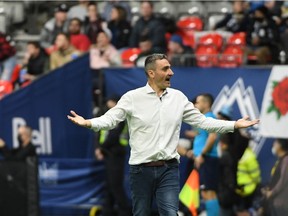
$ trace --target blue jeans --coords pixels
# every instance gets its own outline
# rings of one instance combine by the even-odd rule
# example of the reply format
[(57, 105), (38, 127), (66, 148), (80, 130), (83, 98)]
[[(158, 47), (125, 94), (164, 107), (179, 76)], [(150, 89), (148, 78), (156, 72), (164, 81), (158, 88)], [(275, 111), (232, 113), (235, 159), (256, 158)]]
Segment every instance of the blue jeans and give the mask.
[(177, 216), (179, 201), (179, 192), (180, 188), (179, 183), (179, 165), (177, 161), (157, 167), (149, 167), (141, 165), (130, 165), (130, 180), (131, 192), (133, 211), (133, 216), (150, 216), (151, 212), (152, 205), (153, 199), (155, 196), (158, 209), (160, 216)]
[(13, 70), (17, 62), (16, 61), (16, 56), (11, 56), (13, 57), (10, 57), (2, 62), (0, 62), (0, 78), (1, 80), (5, 80), (10, 81), (10, 80), (12, 76)]

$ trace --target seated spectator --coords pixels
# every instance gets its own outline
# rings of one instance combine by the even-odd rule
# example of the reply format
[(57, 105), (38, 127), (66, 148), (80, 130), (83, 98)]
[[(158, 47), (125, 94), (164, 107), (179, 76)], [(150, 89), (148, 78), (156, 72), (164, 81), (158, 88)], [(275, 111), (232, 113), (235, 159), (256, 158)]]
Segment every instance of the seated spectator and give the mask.
[(156, 18), (155, 17), (153, 13), (153, 3), (149, 1), (142, 1), (141, 4), (141, 16), (133, 28), (132, 31), (129, 44), (130, 44), (130, 47), (138, 47), (140, 39), (143, 36), (148, 36), (152, 42), (153, 49), (157, 52), (161, 53), (162, 52), (166, 52), (167, 48), (166, 46), (165, 29), (161, 22)]
[(32, 143), (32, 129), (28, 126), (20, 126), (18, 129), (18, 141), (19, 147), (15, 149), (9, 150), (6, 145), (4, 141), (1, 138), (0, 141), (0, 153), (2, 153), (5, 159), (10, 160), (24, 160), (28, 157), (35, 157), (36, 155), (36, 149), (34, 145)]
[(78, 50), (82, 52), (85, 52), (89, 50), (91, 43), (89, 39), (86, 35), (81, 33), (82, 22), (81, 21), (79, 18), (73, 18), (72, 20), (71, 18), (69, 25), (69, 29), (70, 43)]
[(247, 52), (248, 56), (251, 55), (255, 55), (257, 58), (257, 64), (264, 64), (268, 63), (270, 55), (273, 59), (271, 60), (274, 62), (278, 61), (279, 43), (278, 45), (279, 39), (279, 34), (278, 29), (275, 23), (271, 18), (268, 13), (268, 9), (264, 6), (255, 9), (252, 19), (250, 17), (249, 28), (248, 26), (246, 41), (247, 39)]
[(168, 54), (168, 58), (172, 65), (175, 66), (195, 66), (195, 58), (193, 49), (191, 47), (187, 46), (184, 45), (182, 40), (181, 36), (175, 34), (171, 36), (171, 37), (168, 44), (168, 50), (169, 50)]
[(284, 49), (286, 59), (282, 62), (286, 62), (287, 61), (288, 49), (288, 39), (287, 41), (288, 35), (288, 2), (285, 2), (283, 7), (282, 8), (282, 19), (280, 27), (281, 45), (283, 45), (283, 51)]
[(70, 44), (70, 40), (69, 35), (68, 35), (64, 33), (59, 33), (56, 38), (55, 44), (57, 48), (57, 50), (51, 53), (50, 60), (50, 69), (53, 70), (73, 60), (78, 57), (81, 53), (81, 52), (76, 49)]
[(66, 4), (60, 4), (59, 6), (54, 9), (54, 17), (47, 21), (41, 31), (40, 36), (40, 43), (43, 48), (47, 49), (51, 49), (52, 52), (53, 50), (53, 45), (55, 41), (57, 35), (62, 32), (66, 33), (68, 30), (68, 24), (67, 14), (68, 8)]
[(21, 83), (34, 81), (35, 79), (42, 75), (48, 70), (49, 64), (49, 59), (47, 54), (38, 42), (34, 42), (32, 41), (27, 43), (26, 52), (23, 62), (22, 69), (26, 70), (26, 73), (22, 74), (19, 75), (21, 75), (20, 80)]
[(126, 16), (126, 12), (124, 8), (120, 6), (115, 6), (112, 8), (111, 15), (111, 21), (108, 22), (108, 27), (112, 33), (112, 44), (118, 49), (125, 48), (123, 47), (128, 47), (129, 43), (129, 39), (131, 31), (131, 27), (129, 22), (127, 21)]
[(227, 13), (225, 17), (220, 21), (217, 23), (213, 29), (215, 30), (223, 28), (225, 30), (233, 33), (242, 32), (246, 32), (247, 27), (248, 23), (247, 15), (245, 12), (244, 2), (241, 0), (234, 0), (233, 5), (233, 12), (231, 13)]
[(84, 32), (88, 37), (89, 38), (91, 43), (96, 43), (96, 39), (99, 32), (102, 31), (102, 20), (98, 13), (97, 6), (95, 3), (90, 3), (88, 6), (88, 15), (85, 19), (84, 24)]
[(288, 139), (276, 139), (274, 143), (272, 148), (272, 152), (278, 159), (271, 173), (272, 177), (269, 185), (268, 190), (263, 191), (267, 199), (267, 201), (270, 207), (265, 215), (276, 216), (281, 216), (288, 215), (287, 196), (288, 198), (288, 171), (287, 173), (288, 167)]
[(90, 67), (93, 69), (98, 69), (113, 66), (120, 66), (121, 64), (121, 58), (116, 48), (111, 44), (112, 34), (109, 29), (105, 29), (97, 35), (97, 43), (91, 47), (90, 52)]
[(281, 7), (283, 3), (283, 1), (270, 0), (266, 0), (264, 3), (264, 5), (268, 10), (270, 15), (274, 21), (278, 26), (281, 24)]
[(105, 2), (104, 10), (102, 16), (106, 22), (112, 21), (111, 20), (111, 15), (112, 9), (116, 6), (120, 6), (125, 9), (127, 16), (127, 20), (130, 21), (131, 19), (131, 9), (129, 3), (127, 1), (117, 0), (109, 0)]
[(10, 36), (7, 35), (1, 32), (0, 33), (0, 79), (10, 81), (13, 71), (14, 68), (16, 64), (16, 50)]
[(135, 65), (138, 67), (144, 67), (144, 65), (146, 57), (154, 53), (155, 53), (153, 49), (152, 42), (150, 38), (146, 36), (142, 36), (144, 37), (141, 37), (139, 43), (139, 47), (141, 52), (140, 53), (136, 59), (135, 61)]
[(75, 18), (77, 18), (81, 20), (82, 21), (84, 21), (86, 16), (87, 16), (89, 2), (91, 1), (87, 0), (78, 0), (78, 4), (70, 8), (68, 12), (68, 18), (69, 20)]

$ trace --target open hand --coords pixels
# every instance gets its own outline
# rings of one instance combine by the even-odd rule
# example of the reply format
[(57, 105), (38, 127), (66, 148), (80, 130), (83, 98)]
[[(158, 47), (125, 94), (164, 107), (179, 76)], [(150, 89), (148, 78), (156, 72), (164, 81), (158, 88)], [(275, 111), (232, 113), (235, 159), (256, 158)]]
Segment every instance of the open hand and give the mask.
[(81, 116), (76, 113), (77, 112), (71, 111), (70, 112), (72, 116), (68, 115), (67, 114), (67, 118), (73, 122), (73, 123), (83, 127), (91, 128), (91, 123), (90, 121), (85, 119)]
[(240, 119), (235, 122), (235, 128), (237, 129), (250, 127), (254, 125), (259, 123), (260, 120), (258, 119), (253, 120), (249, 120), (249, 116), (245, 116), (244, 118)]

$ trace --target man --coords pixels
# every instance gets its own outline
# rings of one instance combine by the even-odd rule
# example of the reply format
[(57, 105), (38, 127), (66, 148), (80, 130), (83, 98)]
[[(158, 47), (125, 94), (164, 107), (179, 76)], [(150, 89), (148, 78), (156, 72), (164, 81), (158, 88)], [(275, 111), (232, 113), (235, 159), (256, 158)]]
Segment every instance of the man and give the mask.
[(70, 43), (70, 40), (69, 35), (68, 35), (64, 33), (59, 33), (56, 38), (55, 44), (57, 48), (57, 50), (51, 53), (50, 60), (50, 69), (53, 70), (75, 59), (81, 54), (80, 51), (76, 50)]
[(67, 14), (69, 20), (74, 19), (72, 18), (77, 18), (81, 20), (82, 21), (84, 21), (86, 16), (87, 16), (88, 12), (88, 9), (87, 9), (90, 2), (89, 0), (78, 0), (78, 4), (70, 8), (68, 12), (68, 16)]
[(69, 31), (70, 41), (73, 46), (78, 50), (82, 52), (85, 52), (89, 50), (91, 43), (87, 35), (81, 33), (82, 23), (82, 21), (78, 18), (74, 18), (70, 20), (69, 27)]
[[(105, 164), (106, 178), (106, 195), (103, 207), (103, 216), (110, 216), (115, 215), (114, 204), (118, 206), (117, 210), (119, 216), (129, 216), (128, 203), (124, 188), (124, 172), (126, 153), (126, 147), (128, 144), (128, 134), (127, 127), (125, 122), (121, 122), (117, 127), (109, 131), (105, 130), (101, 130), (99, 140), (99, 147), (95, 151), (96, 158), (99, 160), (104, 160)], [(117, 103), (120, 98), (116, 96), (111, 96), (106, 103), (108, 109), (115, 107)]]
[(169, 51), (168, 54), (168, 58), (169, 58), (172, 65), (175, 66), (183, 66), (188, 67), (195, 66), (195, 58), (193, 49), (191, 47), (187, 46), (184, 45), (181, 36), (175, 34), (173, 35), (172, 35), (169, 41), (168, 46)]
[(48, 49), (52, 51), (54, 49), (53, 45), (55, 41), (56, 37), (59, 33), (64, 32), (66, 33), (68, 30), (68, 23), (67, 14), (68, 8), (66, 4), (61, 4), (55, 8), (54, 13), (54, 17), (47, 21), (44, 25), (43, 29), (41, 30), (40, 37), (41, 46), (46, 49)]
[(130, 91), (123, 95), (115, 107), (111, 109), (101, 117), (92, 119), (85, 119), (71, 110), (71, 116), (67, 116), (72, 122), (81, 126), (94, 129), (96, 131), (103, 129), (110, 129), (115, 128), (117, 124), (127, 119), (130, 137), (129, 143), (131, 148), (131, 152), (129, 161), (130, 167), (130, 180), (133, 210), (133, 216), (148, 216), (151, 212), (151, 205), (154, 195), (156, 199), (160, 216), (173, 216), (177, 215), (178, 208), (179, 184), (179, 169), (178, 171), (179, 156), (177, 152), (181, 123), (183, 121), (191, 125), (215, 132), (228, 132), (232, 131), (236, 128), (248, 127), (258, 123), (258, 120), (248, 121), (247, 118), (241, 119), (236, 122), (228, 121), (215, 120), (207, 118), (199, 112), (183, 93), (175, 89), (169, 88), (171, 79), (174, 74), (168, 61), (166, 56), (162, 54), (152, 54), (145, 59), (145, 72), (148, 79), (146, 86)]
[(29, 41), (26, 48), (26, 53), (24, 57), (23, 62), (22, 68), (27, 70), (27, 72), (21, 78), (23, 82), (31, 82), (35, 80), (38, 77), (44, 74), (44, 73), (47, 69), (49, 64), (48, 63), (49, 58), (45, 51), (42, 49), (39, 43), (34, 41)]
[(141, 4), (141, 16), (134, 26), (130, 37), (130, 47), (138, 47), (140, 38), (144, 36), (148, 36), (152, 42), (153, 49), (157, 51), (158, 52), (166, 52), (166, 48), (165, 29), (161, 22), (153, 16), (153, 3), (149, 1), (142, 1)]
[(32, 143), (32, 129), (28, 126), (20, 126), (18, 129), (18, 137), (19, 147), (15, 149), (11, 150), (10, 150), (6, 147), (5, 143), (1, 138), (0, 141), (0, 151), (3, 155), (5, 159), (10, 160), (24, 160), (28, 157), (35, 157), (36, 155), (36, 149), (34, 145)]
[(144, 36), (140, 38), (139, 43), (139, 48), (141, 52), (140, 53), (136, 59), (135, 61), (135, 65), (138, 67), (144, 67), (144, 64), (146, 57), (154, 53), (153, 47), (152, 46), (152, 42), (150, 38), (146, 36)]
[[(218, 140), (218, 135), (214, 132), (210, 133), (207, 131), (199, 128), (195, 137), (193, 145), (193, 153), (195, 157), (195, 166), (199, 171), (200, 178), (201, 192), (203, 198), (205, 202), (205, 206), (206, 210), (208, 216), (217, 215), (219, 214), (219, 206), (216, 193), (218, 186), (219, 163), (218, 158), (217, 148)], [(215, 115), (212, 113), (211, 108), (214, 100), (212, 95), (204, 93), (206, 94), (200, 94), (196, 99), (195, 107), (199, 109), (200, 112), (208, 118), (215, 118)]]

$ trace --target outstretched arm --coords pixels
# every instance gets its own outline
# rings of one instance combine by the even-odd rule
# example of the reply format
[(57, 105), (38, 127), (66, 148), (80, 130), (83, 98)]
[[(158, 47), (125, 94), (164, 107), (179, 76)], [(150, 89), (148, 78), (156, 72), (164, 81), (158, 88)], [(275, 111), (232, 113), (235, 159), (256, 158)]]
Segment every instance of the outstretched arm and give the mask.
[(74, 111), (70, 111), (71, 115), (72, 116), (68, 115), (67, 114), (67, 118), (73, 122), (73, 123), (83, 127), (90, 128), (91, 128), (92, 125), (91, 124), (90, 120), (87, 120), (83, 118), (83, 117), (79, 115), (75, 112)]
[(254, 125), (259, 123), (260, 120), (258, 119), (253, 120), (249, 120), (249, 116), (245, 116), (244, 118), (240, 119), (235, 122), (235, 126), (233, 126), (237, 129), (245, 128), (250, 127)]

